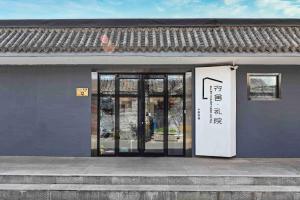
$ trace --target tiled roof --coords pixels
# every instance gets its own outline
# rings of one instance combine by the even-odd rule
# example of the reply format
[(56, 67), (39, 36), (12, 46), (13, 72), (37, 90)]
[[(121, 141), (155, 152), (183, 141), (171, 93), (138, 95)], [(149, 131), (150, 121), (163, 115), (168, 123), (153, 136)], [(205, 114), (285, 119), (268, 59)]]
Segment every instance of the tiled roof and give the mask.
[(193, 52), (202, 52), (209, 53), (213, 52), (236, 53), (283, 53), (287, 52), (292, 53), (300, 53), (300, 26), (296, 25), (231, 25), (209, 26), (204, 25), (194, 26), (175, 26), (161, 25), (163, 26), (109, 27), (25, 27), (0, 27), (0, 53), (71, 53), (76, 52), (80, 53), (99, 52)]

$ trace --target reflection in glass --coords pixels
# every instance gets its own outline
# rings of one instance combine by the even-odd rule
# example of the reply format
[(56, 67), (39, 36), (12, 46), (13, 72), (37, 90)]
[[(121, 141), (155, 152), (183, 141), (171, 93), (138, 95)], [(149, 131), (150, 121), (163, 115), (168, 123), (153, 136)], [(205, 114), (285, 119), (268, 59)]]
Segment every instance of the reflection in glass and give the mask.
[(182, 95), (183, 93), (183, 76), (181, 75), (168, 75), (168, 89), (169, 95)]
[(135, 97), (120, 97), (120, 112), (119, 110), (120, 118), (120, 130), (119, 151), (122, 152), (137, 152), (138, 150), (138, 140), (137, 136), (138, 126), (138, 99)]
[(97, 95), (92, 94), (91, 100), (92, 106), (92, 122), (91, 139), (91, 144), (92, 156), (96, 156), (97, 154), (97, 98), (98, 100)]
[(115, 98), (111, 97), (100, 97), (100, 108), (99, 112), (100, 118), (100, 153), (101, 155), (105, 155), (114, 154), (115, 146), (115, 128), (114, 130), (115, 124)]
[(163, 152), (164, 144), (163, 146), (164, 138), (164, 102), (163, 97), (146, 97), (145, 100), (145, 152), (158, 153), (162, 153)]
[(183, 153), (183, 136), (184, 138), (183, 129), (183, 98), (181, 97), (169, 97), (168, 104), (169, 109), (168, 112), (168, 154), (171, 155), (182, 155)]
[(185, 118), (185, 137), (185, 155), (188, 156), (192, 156), (192, 146), (193, 142), (192, 137), (193, 133), (192, 135), (193, 111), (193, 94), (192, 90), (193, 86), (192, 77), (192, 72), (187, 72), (185, 76), (185, 107), (186, 111)]
[(137, 94), (138, 90), (138, 79), (120, 79), (120, 94), (125, 94), (130, 93), (130, 94), (134, 93), (132, 94)]
[(279, 75), (277, 74), (273, 75), (263, 74), (253, 74), (249, 75), (249, 97), (250, 99), (254, 99), (261, 100), (259, 99), (266, 100), (270, 100), (279, 98)]
[(164, 88), (164, 84), (163, 79), (145, 79), (144, 88), (145, 86), (145, 91), (146, 95), (148, 94), (152, 95), (151, 94), (163, 93)]
[(100, 78), (100, 93), (103, 94), (112, 94), (112, 96), (115, 92), (115, 76), (113, 75), (101, 75)]
[(98, 108), (97, 107), (97, 99), (98, 99), (97, 95), (98, 91), (97, 93), (98, 87), (97, 89), (98, 77), (98, 73), (96, 72), (92, 72), (91, 74), (92, 78), (91, 101), (91, 114), (92, 112), (91, 121), (91, 152), (92, 156), (97, 156), (97, 117)]

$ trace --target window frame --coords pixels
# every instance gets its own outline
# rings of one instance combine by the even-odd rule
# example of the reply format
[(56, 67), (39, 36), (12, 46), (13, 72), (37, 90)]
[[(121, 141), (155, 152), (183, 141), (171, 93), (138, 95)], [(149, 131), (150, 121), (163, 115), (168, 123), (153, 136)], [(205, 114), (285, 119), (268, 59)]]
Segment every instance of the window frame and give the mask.
[[(277, 101), (281, 99), (282, 98), (281, 91), (281, 82), (282, 77), (281, 73), (247, 73), (247, 96), (249, 101)], [(260, 98), (255, 97), (251, 97), (250, 92), (250, 77), (252, 76), (276, 76), (277, 84), (277, 94), (275, 98), (270, 98), (258, 97)]]

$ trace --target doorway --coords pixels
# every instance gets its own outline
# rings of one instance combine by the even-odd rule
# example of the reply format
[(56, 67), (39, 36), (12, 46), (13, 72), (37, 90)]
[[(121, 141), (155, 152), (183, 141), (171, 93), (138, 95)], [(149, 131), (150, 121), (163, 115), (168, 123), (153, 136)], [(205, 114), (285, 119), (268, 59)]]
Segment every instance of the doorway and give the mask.
[(97, 143), (99, 156), (184, 156), (185, 152), (185, 79), (184, 74), (108, 74), (98, 73), (98, 132)]

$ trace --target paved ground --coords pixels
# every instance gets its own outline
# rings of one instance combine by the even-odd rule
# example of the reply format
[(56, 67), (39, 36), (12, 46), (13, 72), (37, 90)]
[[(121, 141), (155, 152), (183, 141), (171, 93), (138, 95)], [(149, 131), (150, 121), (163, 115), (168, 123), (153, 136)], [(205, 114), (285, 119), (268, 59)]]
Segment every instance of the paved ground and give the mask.
[(144, 158), (140, 157), (128, 157), (106, 158), (78, 158), (46, 157), (0, 157), (0, 175), (5, 175), (9, 174), (14, 175), (25, 175), (29, 174), (36, 175), (118, 175), (144, 175), (162, 176), (166, 175), (187, 176), (199, 176), (203, 175), (226, 176), (287, 176), (300, 177), (300, 159), (219, 159), (197, 158), (170, 158), (162, 157), (156, 158), (148, 157)]

